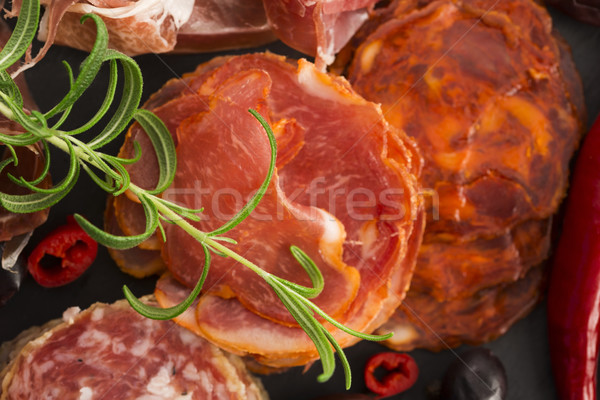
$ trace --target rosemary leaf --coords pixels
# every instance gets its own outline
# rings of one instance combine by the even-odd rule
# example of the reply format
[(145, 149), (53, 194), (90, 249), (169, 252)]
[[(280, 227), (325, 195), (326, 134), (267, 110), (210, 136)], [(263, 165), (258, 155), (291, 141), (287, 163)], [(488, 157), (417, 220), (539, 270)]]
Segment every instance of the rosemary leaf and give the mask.
[(80, 164), (85, 171), (90, 177), (100, 188), (108, 193), (113, 193), (117, 191), (116, 182), (110, 176), (106, 175), (105, 179), (98, 177), (96, 173), (89, 167), (85, 163), (81, 162)]
[(49, 147), (47, 141), (43, 140), (41, 141), (44, 152), (44, 166), (42, 171), (38, 177), (33, 180), (29, 182), (31, 185), (37, 185), (43, 181), (49, 173), (51, 156)]
[(176, 149), (171, 135), (163, 122), (156, 115), (149, 111), (141, 109), (136, 112), (134, 116), (136, 120), (142, 127), (150, 139), (152, 143), (157, 157), (159, 169), (159, 179), (156, 188), (152, 190), (147, 190), (147, 193), (155, 194), (160, 193), (167, 189), (175, 177), (176, 167)]
[(100, 69), (107, 49), (108, 41), (108, 32), (105, 25), (99, 16), (92, 14), (86, 14), (81, 19), (82, 24), (86, 20), (90, 18), (95, 22), (97, 33), (95, 43), (90, 53), (86, 58), (81, 65), (80, 72), (77, 78), (69, 91), (61, 101), (53, 108), (45, 114), (48, 119), (72, 106), (81, 96), (94, 80)]
[(117, 65), (115, 60), (110, 60), (110, 70), (108, 87), (107, 92), (104, 99), (102, 104), (99, 109), (91, 119), (86, 123), (77, 129), (72, 130), (67, 133), (71, 135), (76, 135), (85, 132), (89, 130), (99, 122), (109, 109), (113, 101), (116, 92), (117, 84)]
[(205, 245), (203, 245), (205, 260), (201, 276), (193, 290), (184, 301), (175, 306), (167, 308), (160, 308), (146, 305), (136, 298), (127, 286), (123, 286), (124, 295), (132, 307), (139, 313), (144, 316), (152, 319), (163, 320), (173, 319), (183, 313), (189, 308), (200, 293), (207, 276), (209, 270), (211, 259), (210, 253)]
[(36, 136), (30, 133), (25, 133), (17, 135), (11, 135), (0, 133), (0, 142), (7, 145), (20, 146), (26, 146), (31, 145), (35, 143), (39, 140)]
[(0, 70), (0, 87), (3, 92), (7, 94), (18, 107), (23, 107), (23, 99), (21, 94), (16, 84), (8, 72), (4, 70)]
[(146, 219), (146, 230), (141, 234), (133, 236), (117, 236), (108, 233), (95, 226), (79, 214), (74, 215), (77, 222), (86, 233), (99, 243), (107, 247), (123, 250), (135, 247), (150, 237), (155, 231), (159, 223), (159, 218), (157, 210), (153, 206), (151, 201), (145, 196), (140, 196), (140, 200), (143, 207)]
[(125, 129), (132, 119), (139, 106), (141, 100), (143, 81), (140, 69), (134, 60), (115, 50), (110, 49), (106, 51), (104, 61), (115, 60), (120, 60), (123, 68), (123, 88), (121, 100), (117, 109), (110, 120), (98, 136), (88, 143), (91, 149), (97, 149), (112, 141)]
[(23, 0), (17, 22), (12, 34), (4, 47), (0, 53), (0, 70), (6, 70), (21, 58), (31, 44), (35, 35), (37, 29), (40, 10), (39, 0)]
[(335, 369), (335, 362), (333, 352), (328, 339), (324, 332), (325, 330), (314, 317), (310, 311), (303, 303), (299, 302), (296, 298), (289, 295), (290, 291), (280, 285), (277, 281), (267, 278), (267, 283), (269, 283), (279, 298), (290, 313), (313, 342), (316, 347), (320, 357), (323, 369), (323, 373), (317, 378), (321, 383), (331, 378)]
[(64, 190), (53, 193), (42, 193), (38, 192), (26, 195), (11, 195), (3, 193), (0, 193), (0, 204), (9, 211), (16, 213), (30, 213), (39, 211), (52, 206), (61, 200), (74, 186), (77, 180), (79, 173), (79, 168), (76, 168), (76, 172), (72, 179), (68, 183)]
[(63, 196), (67, 194), (74, 185), (79, 174), (79, 163), (72, 145), (67, 140), (67, 144), (69, 148), (69, 155), (70, 159), (68, 172), (66, 177), (57, 185), (47, 189), (38, 187), (25, 180), (23, 177), (16, 178), (11, 174), (7, 174), (8, 178), (16, 184), (27, 188), (37, 193), (44, 194), (51, 194), (62, 193)]
[(252, 109), (247, 110), (257, 119), (264, 129), (268, 137), (271, 150), (271, 156), (270, 163), (267, 175), (265, 179), (255, 194), (237, 214), (230, 220), (217, 229), (207, 234), (210, 236), (220, 235), (227, 232), (232, 229), (245, 219), (257, 206), (266, 192), (272, 178), (275, 168), (277, 150), (275, 137), (269, 125), (259, 113)]

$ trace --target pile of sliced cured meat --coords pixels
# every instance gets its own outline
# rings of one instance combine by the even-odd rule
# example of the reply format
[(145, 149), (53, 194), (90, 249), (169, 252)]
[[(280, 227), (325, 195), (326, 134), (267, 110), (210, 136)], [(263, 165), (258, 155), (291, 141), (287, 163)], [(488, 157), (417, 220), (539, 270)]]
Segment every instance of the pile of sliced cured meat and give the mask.
[[(46, 398), (111, 399), (177, 399), (184, 400), (225, 399), (256, 400), (269, 398), (261, 384), (247, 371), (241, 359), (222, 351), (201, 338), (169, 321), (149, 320), (136, 313), (124, 299), (110, 305), (97, 303), (82, 312), (72, 308), (66, 311), (62, 320), (52, 321), (40, 328), (33, 328), (24, 332), (12, 342), (5, 343), (0, 349), (0, 399)], [(144, 302), (156, 304), (153, 299), (148, 298)]]
[(541, 296), (544, 275), (541, 263), (548, 256), (551, 220), (566, 192), (569, 161), (580, 139), (584, 110), (581, 85), (566, 45), (553, 35), (551, 20), (545, 9), (533, 1), (442, 0), (438, 1), (399, 0), (377, 14), (354, 39), (347, 75), (354, 89), (368, 99), (380, 103), (387, 120), (416, 140), (425, 160), (421, 182), (427, 195), (427, 226), (410, 290), (403, 305), (380, 332), (394, 331), (396, 335), (388, 344), (397, 349), (424, 347), (437, 349), (465, 342), (480, 342), (494, 338), (529, 311)]
[[(320, 70), (333, 61), (336, 54), (367, 19), (377, 0), (159, 0), (41, 0), (46, 9), (40, 26), (39, 39), (48, 42), (36, 60), (40, 59), (52, 43), (61, 44), (84, 50), (90, 50), (95, 40), (95, 28), (91, 22), (81, 26), (80, 19), (83, 14), (94, 13), (104, 20), (110, 35), (109, 46), (130, 55), (149, 53), (212, 51), (257, 46), (274, 40), (278, 38), (294, 49), (317, 58), (317, 64)], [(11, 15), (17, 15), (22, 1), (14, 0)]]
[[(345, 79), (322, 73), (306, 60), (294, 61), (267, 53), (213, 59), (180, 80), (171, 80), (145, 105), (163, 119), (173, 136), (177, 147), (178, 165), (175, 181), (162, 197), (193, 208), (203, 207), (202, 220), (193, 225), (204, 231), (214, 230), (231, 218), (260, 186), (267, 173), (271, 153), (265, 131), (247, 109), (257, 109), (274, 129), (278, 145), (276, 172), (265, 196), (252, 214), (227, 235), (240, 243), (231, 248), (274, 275), (308, 286), (311, 281), (290, 252), (290, 245), (298, 246), (314, 260), (325, 278), (324, 292), (312, 300), (327, 313), (350, 328), (370, 333), (386, 321), (400, 304), (409, 285), (423, 229), (423, 209), (416, 178), (422, 163), (411, 139), (385, 121), (378, 106), (355, 94)], [(317, 350), (268, 285), (259, 276), (233, 260), (215, 256), (200, 300), (177, 321), (225, 350), (254, 357), (258, 362), (276, 367), (304, 364), (317, 358)], [(167, 224), (165, 244), (154, 237), (130, 252), (112, 252), (122, 268), (139, 276), (157, 271), (163, 260), (169, 270), (159, 281), (155, 294), (161, 305), (170, 306), (182, 300), (196, 283), (204, 261), (202, 247), (179, 227)], [(149, 188), (156, 182), (158, 171), (155, 157), (143, 131), (136, 125), (129, 131), (121, 156), (132, 156), (135, 139), (142, 145), (142, 160), (130, 169), (132, 181)], [(137, 233), (145, 227), (140, 205), (125, 195), (110, 201), (106, 219), (108, 229), (114, 232)], [(357, 339), (325, 324), (342, 347), (354, 344)]]

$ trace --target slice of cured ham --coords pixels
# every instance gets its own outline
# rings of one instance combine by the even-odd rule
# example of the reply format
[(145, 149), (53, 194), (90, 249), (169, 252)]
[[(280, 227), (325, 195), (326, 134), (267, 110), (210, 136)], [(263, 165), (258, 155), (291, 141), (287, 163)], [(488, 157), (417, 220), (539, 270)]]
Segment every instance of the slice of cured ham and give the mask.
[(291, 47), (306, 54), (316, 57), (316, 64), (319, 69), (323, 69), (334, 61), (335, 54), (344, 46), (367, 19), (370, 11), (378, 0), (264, 0), (264, 6), (271, 27), (279, 39)]
[[(378, 107), (356, 95), (345, 80), (322, 73), (306, 61), (293, 62), (267, 53), (217, 59), (185, 77), (185, 86), (172, 81), (149, 101), (157, 110), (183, 103), (198, 102), (197, 110), (175, 125), (171, 121), (182, 117), (171, 113), (164, 114), (176, 140), (179, 164), (175, 182), (163, 195), (193, 208), (204, 207), (203, 219), (195, 225), (204, 230), (215, 229), (234, 214), (260, 185), (266, 174), (270, 152), (264, 130), (246, 111), (250, 107), (257, 109), (273, 126), (278, 145), (277, 171), (265, 196), (254, 213), (227, 235), (239, 241), (234, 250), (276, 275), (306, 285), (311, 285), (305, 272), (289, 253), (289, 245), (297, 245), (313, 258), (325, 277), (325, 290), (313, 301), (350, 328), (370, 333), (385, 321), (400, 303), (408, 287), (423, 229), (422, 203), (415, 175), (420, 171), (421, 161), (411, 140), (385, 122)], [(192, 317), (189, 313), (179, 321), (222, 347), (240, 354), (251, 355), (260, 362), (277, 367), (304, 364), (318, 357), (315, 348), (271, 290), (260, 278), (232, 260), (214, 257), (202, 296)], [(161, 250), (172, 276), (161, 279), (156, 294), (162, 306), (170, 306), (187, 295), (199, 276), (203, 261), (201, 247), (176, 227), (166, 226), (167, 240)], [(150, 187), (156, 180), (156, 170), (148, 169), (150, 162), (130, 172), (134, 183), (139, 177)], [(326, 325), (343, 347), (355, 343), (357, 339)], [(130, 142), (137, 132), (134, 126), (123, 148), (122, 155), (130, 151)], [(125, 216), (118, 224), (135, 223)], [(248, 328), (230, 329), (239, 323)]]
[[(241, 360), (235, 356), (225, 353), (199, 337), (169, 321), (149, 320), (136, 313), (124, 299), (110, 305), (97, 303), (83, 312), (71, 309), (65, 312), (64, 322), (47, 325), (39, 337), (24, 344), (24, 340), (17, 340), (15, 344), (25, 345), (13, 353), (13, 360), (0, 374), (1, 383), (0, 399), (30, 398), (129, 399), (268, 399), (267, 394), (259, 381), (249, 374)], [(148, 304), (155, 304), (153, 299), (145, 299)]]
[[(556, 210), (565, 193), (569, 163), (580, 137), (584, 113), (581, 86), (568, 51), (553, 35), (550, 17), (542, 7), (530, 0), (498, 2), (483, 0), (455, 1), (448, 0), (428, 1), (398, 0), (379, 12), (357, 36), (354, 52), (347, 73), (354, 88), (369, 100), (380, 102), (387, 120), (416, 139), (425, 160), (421, 183), (435, 194), (428, 203), (427, 226), (409, 298), (413, 300), (413, 317), (401, 308), (392, 321), (402, 321), (403, 327), (422, 318), (414, 330), (416, 337), (407, 338), (404, 344), (399, 336), (389, 344), (402, 350), (416, 346), (439, 348), (439, 337), (455, 346), (462, 342), (479, 342), (496, 336), (523, 314), (519, 305), (534, 304), (539, 295), (541, 279), (529, 280), (529, 289), (520, 292), (512, 307), (503, 307), (489, 295), (479, 303), (476, 296), (491, 288), (518, 287), (524, 276), (547, 256), (550, 230), (547, 220)], [(422, 330), (428, 324), (436, 333)], [(395, 330), (391, 321), (386, 329)]]
[[(42, 0), (45, 9), (40, 26), (38, 39), (47, 42), (34, 61), (41, 59), (51, 44), (55, 43), (89, 51), (95, 41), (96, 29), (92, 23), (80, 24), (80, 18), (87, 13), (94, 13), (103, 19), (109, 31), (109, 46), (131, 56), (146, 53), (178, 52), (183, 53), (221, 50), (256, 46), (273, 41), (275, 37), (268, 25), (261, 0), (110, 0), (106, 1), (92, 0)], [(21, 1), (14, 1), (10, 16), (16, 16), (19, 12)]]

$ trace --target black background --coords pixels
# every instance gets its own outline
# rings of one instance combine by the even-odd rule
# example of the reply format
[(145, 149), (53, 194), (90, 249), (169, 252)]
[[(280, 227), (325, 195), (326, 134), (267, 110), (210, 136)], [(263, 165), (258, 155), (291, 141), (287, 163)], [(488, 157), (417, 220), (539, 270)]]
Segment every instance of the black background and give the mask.
[[(97, 259), (91, 268), (74, 283), (61, 288), (49, 289), (41, 288), (28, 276), (19, 292), (0, 311), (0, 342), (11, 339), (24, 329), (61, 316), (65, 308), (76, 305), (84, 308), (97, 301), (111, 302), (122, 297), (121, 286), (126, 283), (138, 296), (153, 292), (154, 279), (137, 280), (120, 272), (104, 248), (100, 248)], [(549, 362), (544, 303), (541, 303), (530, 315), (513, 326), (506, 335), (487, 345), (504, 363), (509, 376), (509, 400), (551, 400), (556, 398)], [(589, 123), (598, 115), (600, 108), (600, 27), (583, 24), (552, 10), (555, 26), (572, 47), (573, 55), (584, 85)], [(60, 61), (67, 60), (75, 70), (85, 55), (81, 52), (55, 45), (38, 66), (26, 73), (27, 80), (40, 109), (44, 111), (52, 107), (65, 92), (69, 82)], [(321, 370), (320, 364), (316, 363), (305, 373), (302, 368), (293, 368), (284, 373), (264, 377), (263, 381), (272, 399), (311, 399), (321, 395), (345, 392), (341, 367), (328, 383), (317, 383), (316, 378)], [(84, 215), (95, 223), (101, 226), (106, 196), (84, 174), (72, 192), (59, 205), (52, 208), (48, 221), (34, 233), (31, 243), (35, 244), (52, 229), (64, 223), (67, 215), (77, 212)], [(194, 55), (147, 55), (136, 58), (142, 69), (145, 81), (143, 100), (160, 88), (165, 81), (192, 70), (200, 63), (212, 58), (215, 54)], [(401, 399), (428, 400), (427, 389), (441, 379), (448, 366), (465, 347), (436, 353), (425, 351), (411, 352), (420, 367), (420, 375), (416, 385), (408, 391), (394, 398)], [(72, 114), (70, 122), (74, 128), (91, 116), (103, 99), (107, 76), (104, 72), (84, 96)], [(363, 342), (347, 350), (354, 377), (351, 392), (366, 392), (362, 376), (362, 369), (369, 356), (386, 349), (378, 344)], [(53, 154), (53, 173), (55, 181), (62, 179), (66, 158), (61, 154)], [(277, 53), (298, 57), (299, 55), (282, 44), (277, 42), (267, 47), (248, 51), (270, 50)], [(104, 149), (107, 153), (116, 154), (121, 144), (119, 138)]]

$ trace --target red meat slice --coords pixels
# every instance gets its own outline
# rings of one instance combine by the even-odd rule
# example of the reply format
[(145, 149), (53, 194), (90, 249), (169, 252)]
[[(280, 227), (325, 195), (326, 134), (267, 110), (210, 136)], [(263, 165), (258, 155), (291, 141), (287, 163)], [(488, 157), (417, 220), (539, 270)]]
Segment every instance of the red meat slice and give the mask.
[[(273, 126), (278, 144), (277, 172), (269, 189), (255, 213), (228, 234), (239, 241), (234, 250), (267, 270), (301, 284), (310, 284), (305, 272), (291, 256), (288, 246), (297, 244), (314, 259), (325, 276), (325, 290), (314, 301), (339, 320), (357, 331), (371, 332), (385, 321), (399, 305), (408, 287), (423, 229), (423, 208), (415, 175), (420, 172), (421, 161), (412, 142), (402, 132), (389, 126), (382, 117), (379, 107), (357, 96), (344, 79), (324, 74), (303, 59), (298, 63), (270, 54), (256, 54), (220, 59), (188, 76), (179, 96), (174, 89), (180, 85), (173, 80), (150, 101), (158, 110), (170, 104), (189, 101), (190, 88), (208, 101), (208, 109), (186, 118), (171, 132), (176, 136), (179, 165), (175, 183), (163, 195), (194, 208), (204, 206), (203, 220), (197, 225), (204, 230), (214, 229), (224, 222), (218, 214), (232, 215), (261, 183), (265, 176), (270, 155), (266, 137), (262, 129), (246, 110), (250, 107), (258, 109)], [(225, 349), (252, 356), (260, 362), (274, 366), (304, 364), (319, 357), (316, 350), (270, 289), (261, 279), (231, 260), (214, 257), (202, 297), (193, 316), (188, 312), (179, 321)], [(187, 295), (199, 276), (203, 260), (201, 247), (176, 227), (167, 226), (167, 240), (162, 252), (173, 277), (161, 279), (156, 294), (162, 306), (173, 305)], [(240, 320), (259, 324), (251, 338), (242, 328), (232, 333), (228, 327)], [(326, 325), (343, 347), (358, 340)], [(152, 175), (151, 184), (156, 178), (155, 171), (143, 169), (132, 171), (132, 181)], [(213, 319), (215, 308), (224, 307), (219, 313), (226, 319)], [(257, 333), (261, 330), (272, 332), (261, 340)], [(118, 223), (131, 224), (133, 218), (127, 217)], [(270, 342), (280, 334), (276, 347)], [(223, 188), (234, 192), (228, 197)], [(223, 311), (234, 307), (235, 313)], [(129, 134), (125, 148), (133, 136)]]
[(322, 0), (313, 1), (307, 0), (263, 0), (268, 19), (272, 29), (279, 39), (291, 47), (306, 54), (316, 57), (316, 64), (319, 69), (324, 70), (326, 66), (333, 62), (335, 54), (341, 49), (368, 18), (368, 12), (378, 0), (338, 0), (334, 1)]

